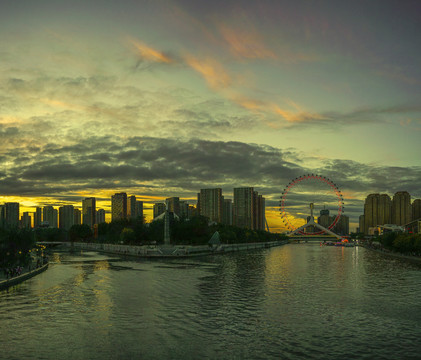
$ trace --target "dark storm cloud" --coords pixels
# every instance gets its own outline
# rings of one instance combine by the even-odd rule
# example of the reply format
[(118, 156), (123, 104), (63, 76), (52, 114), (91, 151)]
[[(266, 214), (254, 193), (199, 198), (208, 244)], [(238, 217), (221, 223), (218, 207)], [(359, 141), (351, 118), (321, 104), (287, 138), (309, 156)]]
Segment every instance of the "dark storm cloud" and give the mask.
[(333, 179), (337, 179), (341, 186), (350, 190), (362, 192), (372, 191), (392, 194), (398, 191), (405, 190), (411, 193), (415, 196), (421, 197), (421, 167), (405, 167), (368, 165), (348, 160), (328, 160), (322, 170)]
[(357, 109), (347, 112), (341, 112), (327, 111), (319, 114), (301, 113), (296, 114), (293, 120), (285, 128), (292, 128), (313, 125), (318, 126), (322, 125), (329, 126), (353, 126), (361, 124), (385, 123), (390, 121), (388, 115), (414, 115), (421, 114), (421, 105), (417, 104), (397, 104), (387, 107), (368, 107)]
[(227, 194), (232, 194), (232, 187), (253, 186), (263, 195), (278, 197), (291, 179), (306, 173), (320, 173), (332, 179), (344, 192), (370, 193), (374, 191), (392, 194), (399, 190), (408, 190), (415, 196), (421, 196), (418, 186), (421, 173), (421, 168), (385, 167), (371, 167), (353, 161), (339, 160), (326, 161), (320, 169), (309, 169), (292, 159), (291, 152), (268, 146), (238, 142), (209, 141), (196, 139), (188, 141), (164, 138), (134, 137), (125, 140), (108, 136), (88, 138), (81, 144), (62, 146), (55, 144), (47, 144), (34, 153), (35, 147), (30, 150), (19, 149), (14, 159), (8, 154), (9, 158), (14, 165), (3, 170), (0, 184), (3, 195), (28, 195), (47, 196), (52, 193), (71, 192), (83, 189), (107, 189), (144, 187), (177, 188), (184, 193), (196, 193), (200, 188), (211, 187), (222, 187)]

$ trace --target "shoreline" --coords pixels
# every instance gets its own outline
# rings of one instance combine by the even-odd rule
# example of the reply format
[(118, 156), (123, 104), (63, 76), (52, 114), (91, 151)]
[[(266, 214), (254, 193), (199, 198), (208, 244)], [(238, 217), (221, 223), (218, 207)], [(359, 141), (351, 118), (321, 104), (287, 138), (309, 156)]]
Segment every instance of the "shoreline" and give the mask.
[(103, 244), (93, 243), (69, 243), (64, 245), (70, 248), (76, 248), (84, 250), (90, 250), (123, 256), (131, 256), (150, 259), (154, 258), (159, 259), (187, 258), (214, 255), (219, 255), (233, 252), (266, 248), (285, 245), (289, 242), (286, 240), (277, 241), (257, 243), (221, 244), (213, 247), (206, 245), (193, 246), (191, 245), (162, 245), (158, 246), (144, 245), (140, 246), (132, 245)]
[(0, 281), (0, 290), (4, 290), (9, 288), (10, 287), (21, 283), (35, 276), (40, 273), (45, 272), (43, 271), (47, 270), (49, 264), (47, 263), (35, 269), (15, 277), (8, 279)]
[(395, 258), (409, 261), (414, 263), (421, 264), (421, 257), (405, 255), (398, 253), (392, 252), (388, 252), (363, 245), (358, 245), (368, 250), (391, 257)]

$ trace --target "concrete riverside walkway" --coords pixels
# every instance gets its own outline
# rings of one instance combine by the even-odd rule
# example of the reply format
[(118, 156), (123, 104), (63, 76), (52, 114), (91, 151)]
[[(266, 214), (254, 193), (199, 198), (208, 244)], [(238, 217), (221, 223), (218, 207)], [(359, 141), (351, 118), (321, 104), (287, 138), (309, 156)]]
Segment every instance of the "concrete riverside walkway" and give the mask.
[(48, 268), (48, 263), (47, 263), (43, 265), (30, 271), (24, 273), (18, 276), (13, 277), (8, 279), (6, 279), (2, 276), (0, 280), (0, 290), (6, 289), (10, 287), (18, 284), (44, 271)]
[(289, 240), (284, 240), (280, 241), (265, 242), (253, 243), (223, 244), (211, 247), (208, 245), (193, 246), (189, 245), (148, 245), (138, 246), (111, 244), (89, 243), (73, 242), (75, 243), (67, 243), (66, 246), (87, 250), (91, 250), (121, 255), (133, 256), (147, 258), (166, 258), (187, 257), (191, 257), (211, 255), (222, 254), (230, 252), (272, 247), (287, 244)]

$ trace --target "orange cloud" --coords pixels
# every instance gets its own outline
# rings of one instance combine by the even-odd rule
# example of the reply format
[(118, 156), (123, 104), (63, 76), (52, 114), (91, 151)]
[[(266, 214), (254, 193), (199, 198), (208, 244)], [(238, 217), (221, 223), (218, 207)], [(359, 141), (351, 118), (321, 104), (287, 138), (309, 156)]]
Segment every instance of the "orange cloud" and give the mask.
[[(285, 120), (290, 123), (297, 123), (316, 120), (326, 120), (327, 118), (320, 114), (314, 113), (310, 113), (302, 110), (302, 108), (295, 103), (290, 100), (286, 102), (297, 110), (296, 112), (280, 108), (276, 103), (251, 99), (240, 95), (234, 95), (229, 98), (246, 109), (257, 112), (269, 112), (274, 114), (279, 115)], [(276, 128), (280, 127), (285, 124), (280, 123), (276, 123), (272, 121), (267, 120), (266, 122), (269, 127)]]
[(150, 61), (157, 62), (168, 63), (172, 63), (175, 61), (169, 57), (161, 52), (150, 47), (143, 43), (139, 41), (134, 39), (130, 39), (131, 44), (133, 45), (139, 55), (143, 58)]
[(266, 47), (261, 38), (256, 32), (248, 30), (244, 30), (236, 31), (224, 25), (220, 25), (219, 29), (225, 41), (229, 44), (231, 52), (236, 56), (245, 58), (254, 59), (275, 58), (277, 57), (274, 52)]
[(285, 120), (291, 123), (297, 123), (315, 120), (326, 120), (327, 118), (321, 114), (305, 112), (293, 113), (293, 112), (282, 109), (275, 105), (274, 112), (282, 116)]
[(193, 69), (204, 77), (207, 82), (211, 88), (216, 89), (223, 89), (228, 87), (232, 85), (232, 79), (225, 70), (222, 65), (214, 60), (208, 58), (208, 59), (199, 60), (199, 59), (189, 55), (185, 57), (186, 63)]

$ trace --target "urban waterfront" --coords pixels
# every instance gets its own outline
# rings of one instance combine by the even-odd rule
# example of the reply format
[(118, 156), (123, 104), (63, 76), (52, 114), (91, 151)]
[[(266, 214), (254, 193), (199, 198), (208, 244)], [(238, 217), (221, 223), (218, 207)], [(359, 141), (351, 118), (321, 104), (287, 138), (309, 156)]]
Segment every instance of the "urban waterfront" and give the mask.
[(363, 248), (324, 247), (310, 243), (285, 245), (281, 247), (202, 258), (161, 261), (126, 259), (94, 252), (70, 252), (58, 249), (50, 257), (50, 266), (47, 271), (7, 291), (0, 292), (1, 358), (14, 359), (197, 359), (285, 359), (308, 358), (333, 359), (341, 358), (372, 359), (418, 358), (421, 345), (421, 313), (419, 309), (421, 294), (421, 266), (390, 258)]

